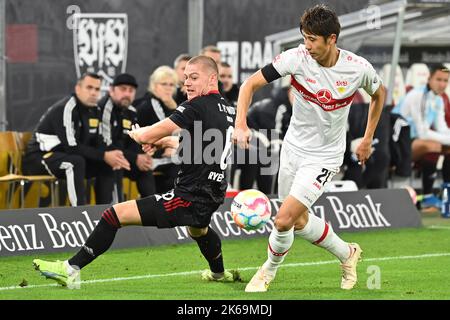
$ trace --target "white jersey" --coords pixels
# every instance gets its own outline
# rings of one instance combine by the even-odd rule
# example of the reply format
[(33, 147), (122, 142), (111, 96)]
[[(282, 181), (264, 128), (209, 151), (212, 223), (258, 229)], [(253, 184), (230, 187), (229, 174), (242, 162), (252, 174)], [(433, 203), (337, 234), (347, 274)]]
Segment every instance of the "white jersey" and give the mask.
[(325, 165), (338, 166), (342, 165), (346, 144), (346, 126), (350, 106), (357, 89), (362, 88), (371, 96), (381, 84), (381, 80), (372, 66), (367, 60), (348, 51), (340, 49), (339, 58), (333, 67), (327, 68), (320, 65), (311, 57), (303, 44), (297, 47), (286, 51), (277, 56), (272, 63), (274, 67), (281, 76), (291, 75), (291, 83), (295, 98), (292, 118), (284, 142), (290, 145), (295, 152), (317, 163)]

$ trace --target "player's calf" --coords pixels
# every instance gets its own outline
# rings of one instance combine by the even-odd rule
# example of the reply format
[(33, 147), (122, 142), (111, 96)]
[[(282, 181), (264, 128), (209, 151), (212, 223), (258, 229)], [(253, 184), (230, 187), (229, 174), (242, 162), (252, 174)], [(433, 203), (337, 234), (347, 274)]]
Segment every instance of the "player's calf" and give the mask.
[(81, 269), (109, 249), (115, 238), (118, 229), (121, 228), (121, 223), (113, 206), (104, 211), (99, 222), (80, 250), (70, 259), (68, 261), (71, 266), (75, 266)]

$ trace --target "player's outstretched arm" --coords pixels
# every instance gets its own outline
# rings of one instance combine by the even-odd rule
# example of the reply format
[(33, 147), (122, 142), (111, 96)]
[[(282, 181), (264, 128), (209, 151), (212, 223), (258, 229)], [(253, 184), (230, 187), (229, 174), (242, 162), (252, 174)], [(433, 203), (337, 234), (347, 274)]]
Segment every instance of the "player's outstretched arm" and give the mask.
[(140, 128), (139, 126), (133, 126), (133, 130), (128, 132), (129, 136), (139, 144), (146, 144), (151, 145), (163, 138), (172, 135), (173, 132), (180, 130), (180, 127), (173, 122), (170, 118), (167, 118), (152, 125)]
[(371, 100), (369, 108), (367, 125), (364, 136), (356, 150), (356, 154), (361, 165), (365, 163), (370, 156), (372, 152), (372, 147), (373, 137), (383, 109), (386, 95), (384, 86), (380, 85), (376, 92), (371, 96)]
[(178, 148), (179, 144), (179, 136), (175, 136), (177, 135), (173, 136), (167, 136), (158, 140), (159, 141), (154, 142), (153, 145), (158, 148), (174, 148), (174, 149)]
[(242, 148), (248, 148), (248, 144), (250, 139), (251, 134), (249, 129), (247, 125), (247, 120), (246, 120), (249, 107), (252, 101), (253, 96), (255, 92), (268, 83), (262, 74), (261, 69), (244, 81), (239, 90), (239, 95), (237, 103), (237, 113), (235, 123), (235, 129), (233, 135), (233, 142), (238, 144)]

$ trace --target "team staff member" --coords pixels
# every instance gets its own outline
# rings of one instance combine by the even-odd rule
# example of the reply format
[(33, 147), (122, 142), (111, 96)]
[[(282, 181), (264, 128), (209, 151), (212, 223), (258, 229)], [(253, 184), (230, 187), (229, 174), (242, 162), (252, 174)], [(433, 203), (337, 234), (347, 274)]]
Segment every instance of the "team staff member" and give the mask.
[(23, 162), (23, 170), (25, 174), (45, 174), (49, 173), (59, 178), (66, 179), (68, 195), (71, 205), (75, 206), (87, 204), (86, 195), (85, 178), (95, 177), (95, 195), (97, 204), (110, 204), (113, 199), (114, 174), (112, 169), (131, 168), (120, 150), (114, 150), (106, 151), (106, 147), (102, 142), (99, 132), (100, 116), (100, 110), (97, 104), (100, 92), (101, 79), (97, 74), (87, 73), (81, 76), (75, 87), (75, 93), (59, 101), (49, 108), (40, 120), (29, 143)]
[[(119, 227), (131, 225), (154, 226), (161, 228), (171, 228), (177, 226), (188, 226), (189, 234), (197, 243), (210, 268), (201, 274), (204, 280), (230, 282), (238, 280), (240, 274), (224, 269), (220, 238), (214, 230), (209, 227), (212, 215), (224, 200), (227, 184), (225, 177), (226, 157), (231, 147), (231, 140), (222, 139), (220, 157), (214, 157), (214, 162), (201, 156), (211, 141), (203, 139), (205, 131), (213, 129), (219, 130), (223, 137), (230, 137), (234, 119), (234, 110), (220, 95), (218, 89), (218, 73), (217, 66), (213, 60), (204, 56), (198, 56), (191, 59), (185, 69), (185, 82), (188, 98), (171, 116), (149, 127), (132, 130), (129, 135), (138, 142), (144, 145), (144, 150), (149, 151), (153, 146), (164, 147), (168, 141), (173, 140), (172, 133), (182, 128), (190, 134), (191, 139), (181, 139), (181, 150), (191, 150), (189, 159), (184, 159), (174, 189), (165, 194), (157, 194), (141, 199), (115, 204), (104, 212), (100, 221), (79, 252), (67, 261), (50, 262), (37, 259), (33, 261), (35, 268), (45, 276), (54, 280), (63, 285), (72, 286), (81, 269), (110, 248)], [(202, 140), (201, 153), (194, 151), (200, 147), (191, 142)]]
[(173, 96), (173, 97), (178, 106), (179, 105), (187, 99), (186, 89), (184, 85), (184, 72), (187, 62), (193, 57), (189, 55), (184, 53), (177, 56), (174, 62), (174, 69), (177, 74), (178, 80), (176, 91)]
[(118, 149), (123, 151), (125, 157), (130, 164), (131, 170), (123, 170), (117, 171), (117, 186), (119, 201), (123, 201), (122, 196), (122, 174), (127, 177), (136, 182), (139, 193), (141, 197), (148, 196), (155, 193), (155, 184), (153, 174), (151, 170), (152, 166), (152, 157), (142, 151), (140, 146), (128, 136), (128, 131), (133, 123), (137, 123), (137, 114), (136, 110), (131, 104), (134, 100), (138, 85), (134, 76), (124, 73), (115, 77), (107, 95), (100, 100), (99, 105), (102, 111), (102, 134), (104, 142), (108, 147), (108, 149)]

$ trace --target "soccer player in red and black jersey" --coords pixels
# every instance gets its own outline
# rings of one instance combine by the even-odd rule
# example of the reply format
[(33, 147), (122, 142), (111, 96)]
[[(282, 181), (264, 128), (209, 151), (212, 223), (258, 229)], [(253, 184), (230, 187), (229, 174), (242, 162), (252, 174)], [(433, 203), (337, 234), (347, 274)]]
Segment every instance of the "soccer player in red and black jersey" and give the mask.
[[(218, 72), (216, 63), (211, 58), (204, 56), (196, 56), (189, 61), (185, 70), (185, 84), (187, 91), (188, 100), (180, 105), (171, 116), (151, 126), (135, 129), (129, 132), (131, 138), (143, 145), (144, 152), (161, 147), (173, 146), (174, 140), (173, 133), (184, 129), (180, 143), (181, 168), (173, 190), (164, 194), (157, 194), (140, 199), (119, 203), (105, 210), (98, 224), (81, 249), (71, 258), (65, 261), (50, 262), (38, 259), (33, 261), (35, 268), (45, 276), (69, 287), (74, 285), (81, 269), (107, 250), (111, 245), (119, 228), (131, 225), (154, 226), (161, 228), (169, 228), (177, 226), (187, 226), (190, 235), (197, 243), (210, 268), (201, 274), (204, 280), (229, 282), (240, 280), (238, 271), (224, 269), (220, 237), (209, 226), (212, 215), (224, 200), (227, 184), (225, 176), (226, 160), (231, 149), (231, 138), (234, 121), (234, 110), (220, 95), (218, 89)], [(209, 160), (205, 158), (211, 139), (202, 139), (205, 133), (205, 137), (215, 133), (221, 135), (220, 148), (214, 145), (215, 152)], [(201, 142), (201, 148), (196, 144)]]

